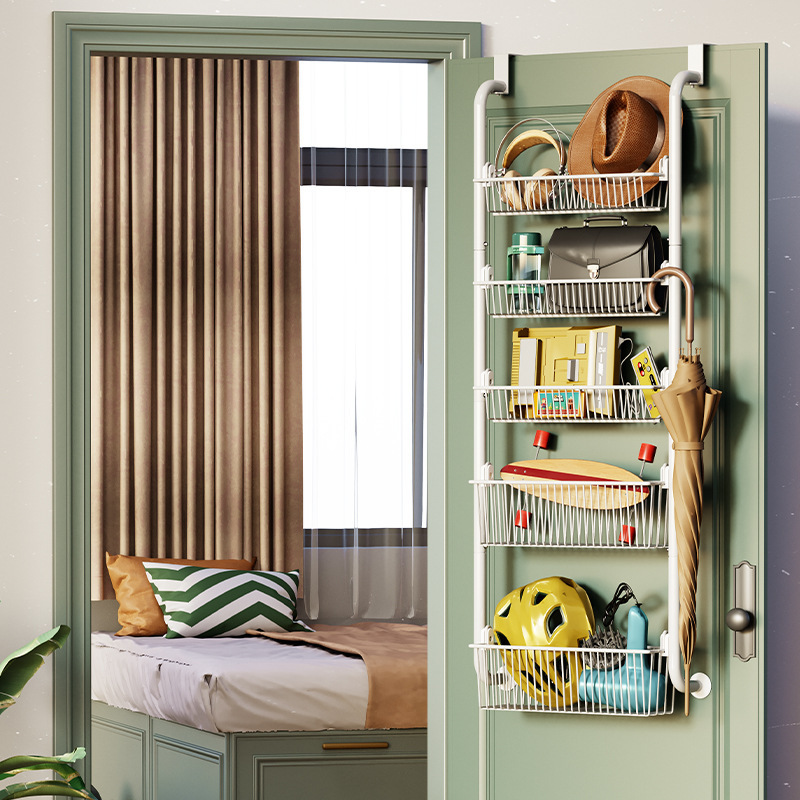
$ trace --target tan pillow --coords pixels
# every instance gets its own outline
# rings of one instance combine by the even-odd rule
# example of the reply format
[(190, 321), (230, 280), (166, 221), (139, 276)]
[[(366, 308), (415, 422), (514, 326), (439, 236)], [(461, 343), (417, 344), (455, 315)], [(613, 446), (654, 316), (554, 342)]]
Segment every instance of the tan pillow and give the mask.
[(168, 630), (161, 611), (141, 562), (148, 561), (190, 565), (223, 569), (252, 570), (256, 560), (238, 559), (206, 560), (151, 558), (117, 555), (110, 555), (106, 552), (106, 564), (119, 606), (118, 621), (122, 627), (115, 635), (152, 636), (164, 635)]

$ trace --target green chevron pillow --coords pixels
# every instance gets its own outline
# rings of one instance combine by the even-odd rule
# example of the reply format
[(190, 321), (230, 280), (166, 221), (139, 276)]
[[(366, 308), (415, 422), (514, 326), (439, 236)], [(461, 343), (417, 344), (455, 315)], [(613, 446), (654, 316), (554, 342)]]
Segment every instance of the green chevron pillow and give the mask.
[(243, 635), (247, 629), (254, 628), (271, 631), (312, 630), (296, 618), (296, 606), (300, 572), (270, 572), (223, 569), (144, 561), (143, 565), (168, 628), (164, 638), (210, 637), (229, 637)]

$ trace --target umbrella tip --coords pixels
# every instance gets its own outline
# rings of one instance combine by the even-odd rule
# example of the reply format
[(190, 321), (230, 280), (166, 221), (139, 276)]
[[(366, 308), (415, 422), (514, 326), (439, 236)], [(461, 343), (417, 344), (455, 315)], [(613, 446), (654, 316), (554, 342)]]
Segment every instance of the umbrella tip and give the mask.
[(684, 713), (687, 718), (689, 715), (690, 693), (691, 692), (689, 684), (690, 666), (690, 662), (684, 660), (684, 674), (685, 678), (684, 701)]

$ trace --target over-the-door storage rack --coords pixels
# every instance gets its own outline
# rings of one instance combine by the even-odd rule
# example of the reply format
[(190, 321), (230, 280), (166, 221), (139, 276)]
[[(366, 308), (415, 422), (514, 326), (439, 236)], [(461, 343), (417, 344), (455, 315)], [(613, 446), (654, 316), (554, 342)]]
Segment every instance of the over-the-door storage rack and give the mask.
[[(495, 58), (495, 79), (484, 82), (476, 93), (474, 104), (474, 483), (474, 653), (481, 710), (556, 711), (560, 713), (601, 713), (639, 716), (672, 712), (674, 690), (686, 691), (677, 632), (679, 606), (677, 556), (670, 487), (673, 462), (672, 446), (659, 481), (650, 482), (648, 502), (640, 504), (635, 547), (666, 548), (668, 559), (668, 630), (662, 634), (659, 647), (641, 651), (625, 651), (629, 663), (647, 659), (653, 671), (667, 672), (665, 697), (659, 696), (656, 710), (639, 707), (637, 692), (614, 704), (591, 699), (563, 707), (539, 700), (521, 689), (511, 677), (508, 665), (520, 664), (521, 651), (545, 648), (504, 647), (492, 643), (487, 622), (486, 570), (487, 548), (492, 546), (593, 547), (615, 548), (630, 547), (619, 543), (619, 511), (579, 510), (522, 491), (509, 482), (495, 480), (486, 458), (487, 423), (527, 421), (600, 422), (600, 415), (579, 420), (522, 420), (510, 411), (509, 395), (532, 387), (494, 386), (486, 350), (487, 317), (571, 317), (591, 315), (560, 311), (546, 302), (551, 296), (583, 298), (602, 284), (607, 300), (627, 291), (635, 295), (640, 287), (599, 283), (590, 279), (557, 283), (545, 280), (525, 283), (496, 280), (491, 266), (486, 263), (486, 214), (593, 214), (668, 210), (668, 265), (681, 268), (682, 165), (681, 106), (684, 87), (703, 84), (703, 45), (688, 47), (688, 69), (677, 74), (671, 82), (669, 100), (669, 154), (660, 164), (658, 186), (625, 204), (594, 205), (576, 190), (576, 184), (602, 180), (623, 187), (638, 179), (636, 175), (600, 176), (561, 175), (544, 178), (507, 178), (496, 175), (486, 156), (486, 106), (489, 94), (508, 95), (509, 57)], [(680, 357), (682, 309), (679, 278), (666, 278), (671, 301), (668, 306), (668, 368), (661, 374), (661, 385), (668, 385)], [(546, 182), (547, 205), (535, 211), (517, 211), (501, 203), (500, 186), (517, 180)], [(644, 411), (643, 397), (637, 388), (581, 386), (587, 392), (612, 390), (618, 414), (603, 422), (654, 422)], [(543, 306), (519, 311), (508, 305), (508, 296), (538, 287)], [(709, 676), (699, 672), (690, 677), (688, 690), (696, 697), (706, 697), (711, 689)], [(481, 793), (485, 786), (485, 714), (480, 713)], [(513, 520), (520, 508), (536, 522), (528, 533), (520, 533)], [(617, 315), (603, 312), (602, 316), (641, 316), (653, 313), (640, 305)], [(592, 652), (570, 647), (561, 654), (566, 659), (588, 658)], [(561, 491), (590, 491), (590, 486), (562, 485)], [(625, 485), (605, 490), (626, 491)]]

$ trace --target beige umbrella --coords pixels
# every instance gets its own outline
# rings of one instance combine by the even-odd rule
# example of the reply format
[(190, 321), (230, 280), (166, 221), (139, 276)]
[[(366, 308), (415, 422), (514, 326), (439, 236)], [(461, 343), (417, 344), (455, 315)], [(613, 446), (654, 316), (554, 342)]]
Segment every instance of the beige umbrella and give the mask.
[[(685, 714), (688, 715), (690, 666), (696, 638), (696, 597), (698, 564), (699, 534), (702, 518), (703, 466), (703, 442), (709, 430), (719, 403), (721, 392), (707, 386), (699, 355), (696, 351), (690, 355), (682, 354), (669, 387), (655, 394), (654, 401), (673, 440), (674, 460), (672, 492), (677, 549), (680, 609), (679, 614), (679, 639), (684, 662), (685, 692)], [(686, 332), (687, 350), (691, 351), (694, 333), (693, 307), (694, 291), (691, 281), (683, 270), (668, 266), (658, 270), (652, 277), (654, 281), (666, 276), (674, 276), (681, 279), (686, 289)], [(654, 295), (656, 282), (648, 285), (648, 300), (654, 311), (660, 310)]]

